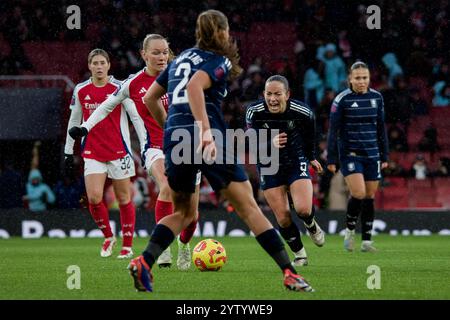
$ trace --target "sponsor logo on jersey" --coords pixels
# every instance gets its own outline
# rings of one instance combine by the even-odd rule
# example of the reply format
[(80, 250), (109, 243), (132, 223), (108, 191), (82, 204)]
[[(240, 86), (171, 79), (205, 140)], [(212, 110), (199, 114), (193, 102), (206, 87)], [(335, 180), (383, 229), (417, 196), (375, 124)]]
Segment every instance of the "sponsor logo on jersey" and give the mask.
[(350, 106), (353, 107), (358, 107), (359, 105), (358, 106), (357, 102), (355, 102)]
[(291, 119), (289, 122), (288, 120), (288, 129), (293, 129), (294, 127), (294, 123)]
[(263, 128), (269, 129), (269, 125), (266, 123), (264, 123), (263, 126)]
[(142, 87), (139, 92), (139, 94), (144, 94), (148, 91), (143, 87)]
[(355, 164), (353, 162), (349, 162), (347, 166), (348, 166), (348, 170), (350, 171), (354, 171), (355, 169)]
[(87, 94), (84, 100), (91, 100), (90, 96), (88, 95)]
[(94, 110), (101, 104), (97, 103), (93, 103), (93, 104), (88, 103), (84, 103), (84, 108), (90, 110)]

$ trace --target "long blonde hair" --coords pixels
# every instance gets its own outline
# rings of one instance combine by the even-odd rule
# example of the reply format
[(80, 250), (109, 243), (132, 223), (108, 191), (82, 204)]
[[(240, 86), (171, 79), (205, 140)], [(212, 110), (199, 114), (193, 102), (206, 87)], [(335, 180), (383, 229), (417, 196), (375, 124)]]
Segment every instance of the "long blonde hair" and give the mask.
[(196, 29), (195, 33), (196, 37), (196, 46), (201, 49), (206, 51), (210, 51), (228, 58), (232, 65), (230, 78), (233, 79), (239, 75), (242, 71), (242, 69), (239, 65), (239, 59), (240, 59), (236, 43), (230, 38), (228, 42), (224, 42), (220, 34), (221, 31), (228, 30), (229, 26), (227, 17), (221, 12), (217, 10), (208, 10), (199, 14), (196, 24)]
[(144, 50), (144, 52), (152, 40), (162, 40), (166, 41), (169, 47), (169, 53), (168, 62), (170, 63), (175, 57), (174, 53), (173, 52), (170, 48), (170, 44), (167, 39), (161, 35), (157, 34), (147, 34), (143, 41), (142, 46), (142, 50)]

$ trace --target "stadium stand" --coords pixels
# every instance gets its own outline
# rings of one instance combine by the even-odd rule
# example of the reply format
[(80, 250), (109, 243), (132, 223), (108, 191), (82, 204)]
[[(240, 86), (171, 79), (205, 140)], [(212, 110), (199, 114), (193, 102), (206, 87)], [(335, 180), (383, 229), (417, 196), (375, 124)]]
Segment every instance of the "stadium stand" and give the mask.
[[(206, 3), (197, 2), (188, 8), (182, 1), (161, 0), (151, 7), (144, 1), (116, 1), (109, 6), (106, 1), (90, 7), (89, 14), (83, 17), (83, 29), (76, 32), (67, 29), (63, 20), (58, 13), (62, 10), (58, 4), (50, 1), (43, 1), (37, 4), (31, 1), (8, 2), (1, 4), (0, 22), (9, 26), (0, 32), (0, 70), (2, 75), (66, 75), (74, 84), (85, 78), (87, 53), (93, 48), (102, 47), (112, 54), (112, 74), (119, 78), (139, 70), (143, 66), (138, 55), (139, 43), (134, 39), (142, 39), (146, 33), (157, 32), (167, 35), (176, 54), (193, 43), (192, 34), (196, 13), (206, 8), (219, 8), (229, 16), (231, 29), (240, 49), (241, 63), (246, 70), (257, 57), (262, 58), (261, 73), (291, 72), (294, 96), (303, 99), (303, 76), (306, 69), (316, 56), (317, 48), (327, 43), (334, 43), (347, 65), (360, 57), (371, 65), (373, 87), (388, 96), (394, 110), (407, 110), (411, 101), (406, 99), (413, 90), (426, 105), (425, 114), (401, 113), (405, 118), (389, 119), (405, 130), (409, 152), (392, 152), (390, 157), (406, 170), (403, 177), (386, 177), (376, 199), (376, 208), (388, 210), (412, 208), (450, 208), (450, 177), (433, 176), (441, 157), (450, 157), (450, 107), (432, 107), (434, 84), (438, 81), (450, 82), (448, 71), (449, 58), (449, 24), (441, 19), (449, 9), (449, 5), (434, 8), (419, 16), (414, 14), (421, 8), (418, 0), (410, 1), (406, 7), (398, 1), (384, 3), (384, 10), (395, 12), (401, 8), (404, 15), (415, 19), (392, 19), (379, 31), (355, 31), (365, 16), (356, 3), (342, 9), (339, 1), (310, 1), (271, 1), (265, 5), (246, 0), (210, 1)], [(246, 71), (232, 86), (223, 109), (229, 112), (230, 125), (237, 126), (241, 123), (243, 107), (247, 102), (243, 96), (242, 85), (247, 75)], [(402, 78), (406, 84), (405, 91), (399, 92), (388, 84), (388, 73), (380, 58), (387, 52), (394, 52), (403, 70)], [(47, 88), (56, 86), (54, 81), (44, 79), (19, 81), (0, 79), (0, 87), (24, 87)], [(418, 181), (409, 173), (418, 154), (422, 155), (431, 173), (425, 180)], [(430, 151), (421, 145), (425, 132), (429, 127), (437, 130), (437, 142)], [(66, 91), (61, 100), (62, 123), (67, 123), (69, 95)], [(371, 41), (374, 36), (382, 36), (388, 45), (374, 47), (361, 44), (363, 40)], [(36, 5), (48, 20), (45, 28), (41, 26), (42, 19), (35, 16)], [(12, 152), (10, 144), (3, 143), (2, 152)], [(56, 139), (62, 144), (66, 127)], [(57, 174), (53, 174), (48, 181), (56, 184)], [(83, 9), (89, 4), (88, 0), (79, 2)], [(349, 20), (349, 11), (359, 16)], [(301, 50), (294, 51), (295, 45), (300, 43)], [(320, 134), (326, 135), (326, 124)], [(403, 30), (401, 37), (396, 30)], [(239, 10), (244, 5), (248, 10)], [(346, 33), (346, 38), (337, 35)], [(283, 70), (286, 63), (289, 71)], [(328, 190), (319, 190), (326, 195)], [(56, 166), (53, 171), (61, 170)]]

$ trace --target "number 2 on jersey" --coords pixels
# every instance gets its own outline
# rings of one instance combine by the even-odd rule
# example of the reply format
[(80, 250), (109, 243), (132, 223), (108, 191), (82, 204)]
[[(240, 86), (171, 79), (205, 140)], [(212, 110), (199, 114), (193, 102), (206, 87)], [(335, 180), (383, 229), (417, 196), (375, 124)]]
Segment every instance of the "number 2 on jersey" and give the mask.
[(175, 104), (188, 103), (188, 99), (185, 87), (189, 79), (189, 76), (191, 71), (191, 67), (189, 63), (184, 62), (180, 64), (177, 68), (175, 72), (175, 76), (180, 76), (183, 70), (183, 77), (179, 83), (176, 86), (173, 92), (172, 104)]

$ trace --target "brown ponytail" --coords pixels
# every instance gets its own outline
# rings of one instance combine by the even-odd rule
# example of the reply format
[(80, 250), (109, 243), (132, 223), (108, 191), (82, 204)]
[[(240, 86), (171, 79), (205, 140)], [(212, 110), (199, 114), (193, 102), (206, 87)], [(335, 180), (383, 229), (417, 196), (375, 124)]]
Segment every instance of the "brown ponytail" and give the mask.
[(203, 12), (198, 16), (196, 26), (196, 46), (201, 49), (206, 51), (210, 51), (228, 58), (232, 65), (230, 78), (233, 79), (237, 77), (242, 71), (242, 69), (239, 65), (239, 59), (240, 59), (236, 42), (230, 38), (226, 43), (219, 32), (229, 29), (227, 17), (221, 12), (217, 10), (208, 10)]

